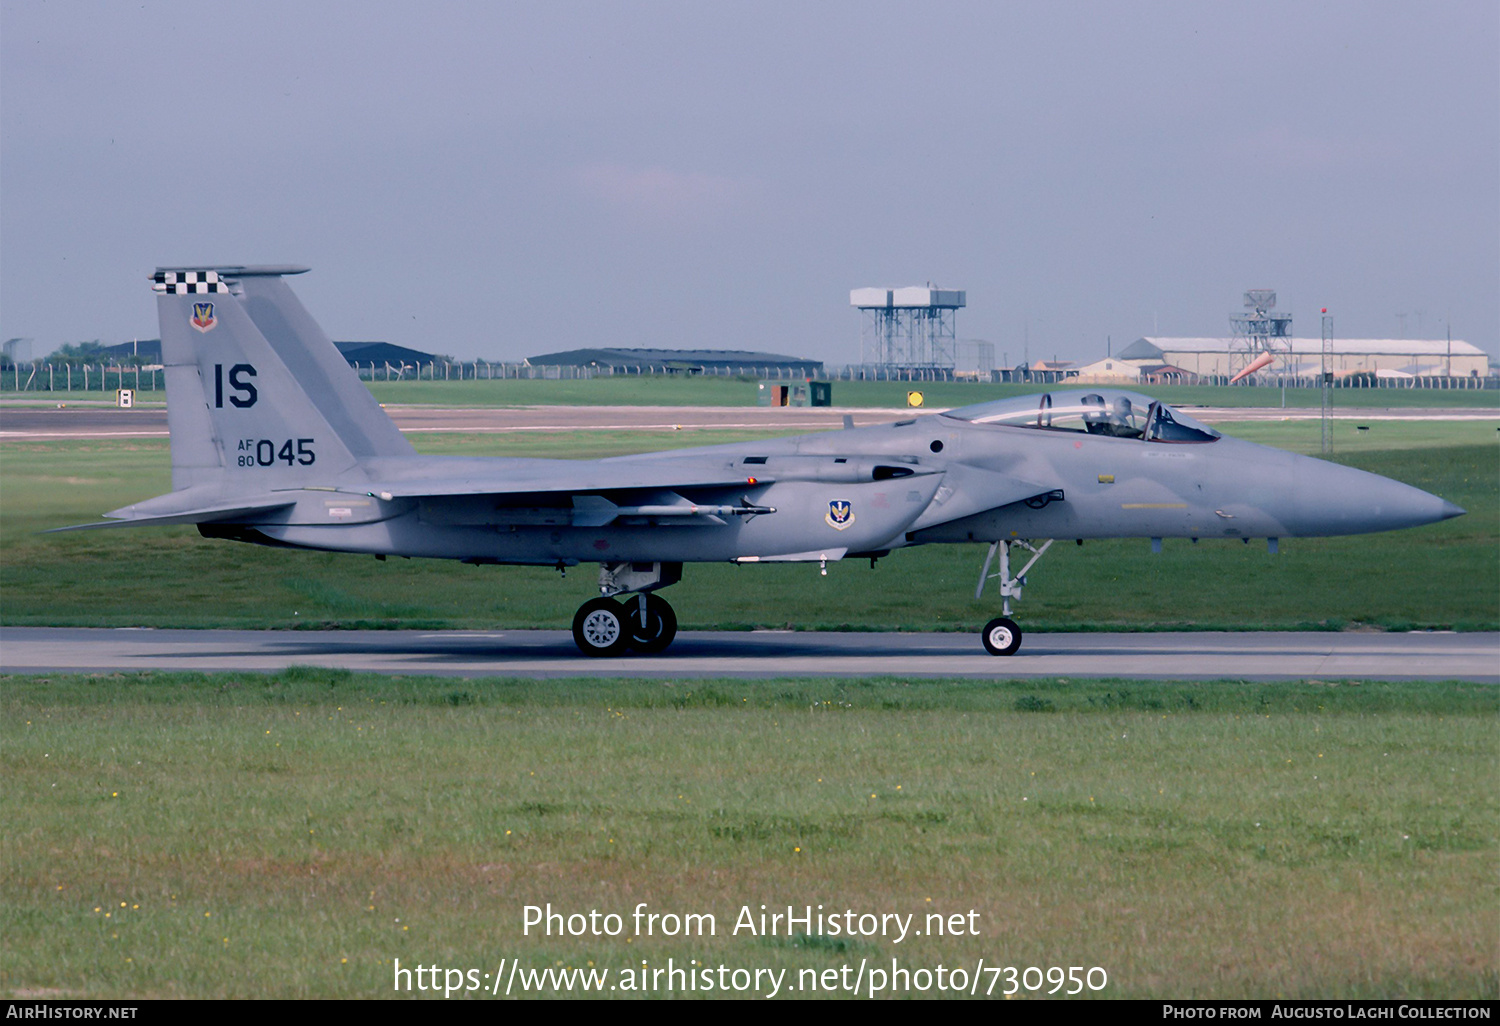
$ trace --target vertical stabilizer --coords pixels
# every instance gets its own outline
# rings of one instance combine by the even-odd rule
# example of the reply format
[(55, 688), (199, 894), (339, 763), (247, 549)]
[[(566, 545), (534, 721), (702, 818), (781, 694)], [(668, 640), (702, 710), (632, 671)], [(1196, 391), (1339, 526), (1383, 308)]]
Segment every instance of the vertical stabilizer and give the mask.
[(327, 484), (354, 469), (362, 457), (412, 454), (413, 450), (280, 277), (305, 269), (285, 267), (160, 268), (154, 275), (166, 378), (174, 490), (197, 486), (218, 486), (228, 494)]
[(258, 275), (242, 279), (244, 308), (261, 333), (356, 458), (415, 455), (415, 451), (334, 345), (280, 276)]

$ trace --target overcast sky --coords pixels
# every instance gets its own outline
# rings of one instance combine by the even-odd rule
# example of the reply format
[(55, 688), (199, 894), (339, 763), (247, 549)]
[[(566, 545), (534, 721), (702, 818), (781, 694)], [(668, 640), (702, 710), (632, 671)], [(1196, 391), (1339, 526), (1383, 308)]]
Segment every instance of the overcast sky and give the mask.
[(705, 3), (46, 2), (3, 0), (0, 4), (0, 337), (33, 336), (38, 357), (65, 342), (158, 335), (147, 276), (157, 264), (304, 263), (314, 268), (293, 286), (333, 338), (388, 341), (465, 358), (511, 359), (585, 345), (746, 348), (857, 363), (860, 327), (849, 289), (932, 282), (968, 291), (957, 334), (994, 342), (996, 355), (1096, 359), (1142, 335), (1224, 335), (1247, 287), (1275, 288), (1299, 335), (1318, 335), (1318, 308), (1330, 307), (1340, 337), (1457, 337), (1496, 353), (1500, 332), (1500, 6), (1490, 0), (1210, 3)]

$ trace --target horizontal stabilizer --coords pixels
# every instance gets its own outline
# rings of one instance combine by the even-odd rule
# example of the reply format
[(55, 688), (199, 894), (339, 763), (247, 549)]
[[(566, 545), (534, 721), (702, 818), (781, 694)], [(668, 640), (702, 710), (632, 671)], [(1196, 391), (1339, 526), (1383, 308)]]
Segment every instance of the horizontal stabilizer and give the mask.
[(179, 513), (138, 517), (128, 517), (95, 523), (75, 525), (52, 529), (42, 533), (53, 533), (82, 530), (150, 525), (157, 526), (180, 524), (194, 524), (232, 521), (285, 509), (294, 505), (294, 501), (282, 501), (273, 503), (202, 508)]

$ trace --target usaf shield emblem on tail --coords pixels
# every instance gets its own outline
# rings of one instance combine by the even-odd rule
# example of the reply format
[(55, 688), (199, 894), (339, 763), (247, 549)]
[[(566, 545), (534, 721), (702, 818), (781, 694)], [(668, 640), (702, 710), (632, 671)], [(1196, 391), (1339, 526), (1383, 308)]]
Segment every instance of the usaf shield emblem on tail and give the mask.
[(825, 517), (825, 521), (832, 527), (841, 531), (854, 524), (855, 518), (852, 508), (852, 503), (848, 500), (829, 500), (829, 510)]
[(200, 332), (206, 332), (214, 328), (217, 323), (214, 313), (214, 304), (210, 302), (198, 302), (193, 304), (193, 315), (190, 322), (194, 328)]

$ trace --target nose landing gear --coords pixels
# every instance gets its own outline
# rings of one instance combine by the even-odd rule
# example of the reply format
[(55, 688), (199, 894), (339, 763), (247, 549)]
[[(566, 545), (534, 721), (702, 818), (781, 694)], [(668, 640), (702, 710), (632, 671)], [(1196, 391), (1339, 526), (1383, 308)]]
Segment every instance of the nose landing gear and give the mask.
[[(994, 541), (989, 548), (975, 593), (975, 599), (981, 598), (987, 581), (996, 576), (1000, 581), (1003, 615), (988, 621), (981, 633), (982, 644), (991, 655), (1010, 656), (1019, 650), (1023, 635), (1016, 623), (1011, 618), (1010, 598), (1020, 600), (1027, 573), (1052, 544), (1053, 539), (1046, 539), (1038, 548), (1025, 539)], [(1033, 554), (1017, 575), (1010, 574), (1010, 549), (1012, 545), (1022, 547)], [(998, 551), (1001, 566), (996, 574), (990, 574), (990, 568)]]
[(1007, 617), (1000, 617), (988, 621), (982, 632), (982, 640), (985, 648), (991, 655), (1007, 656), (1015, 653), (1020, 647), (1023, 635), (1016, 623)]

